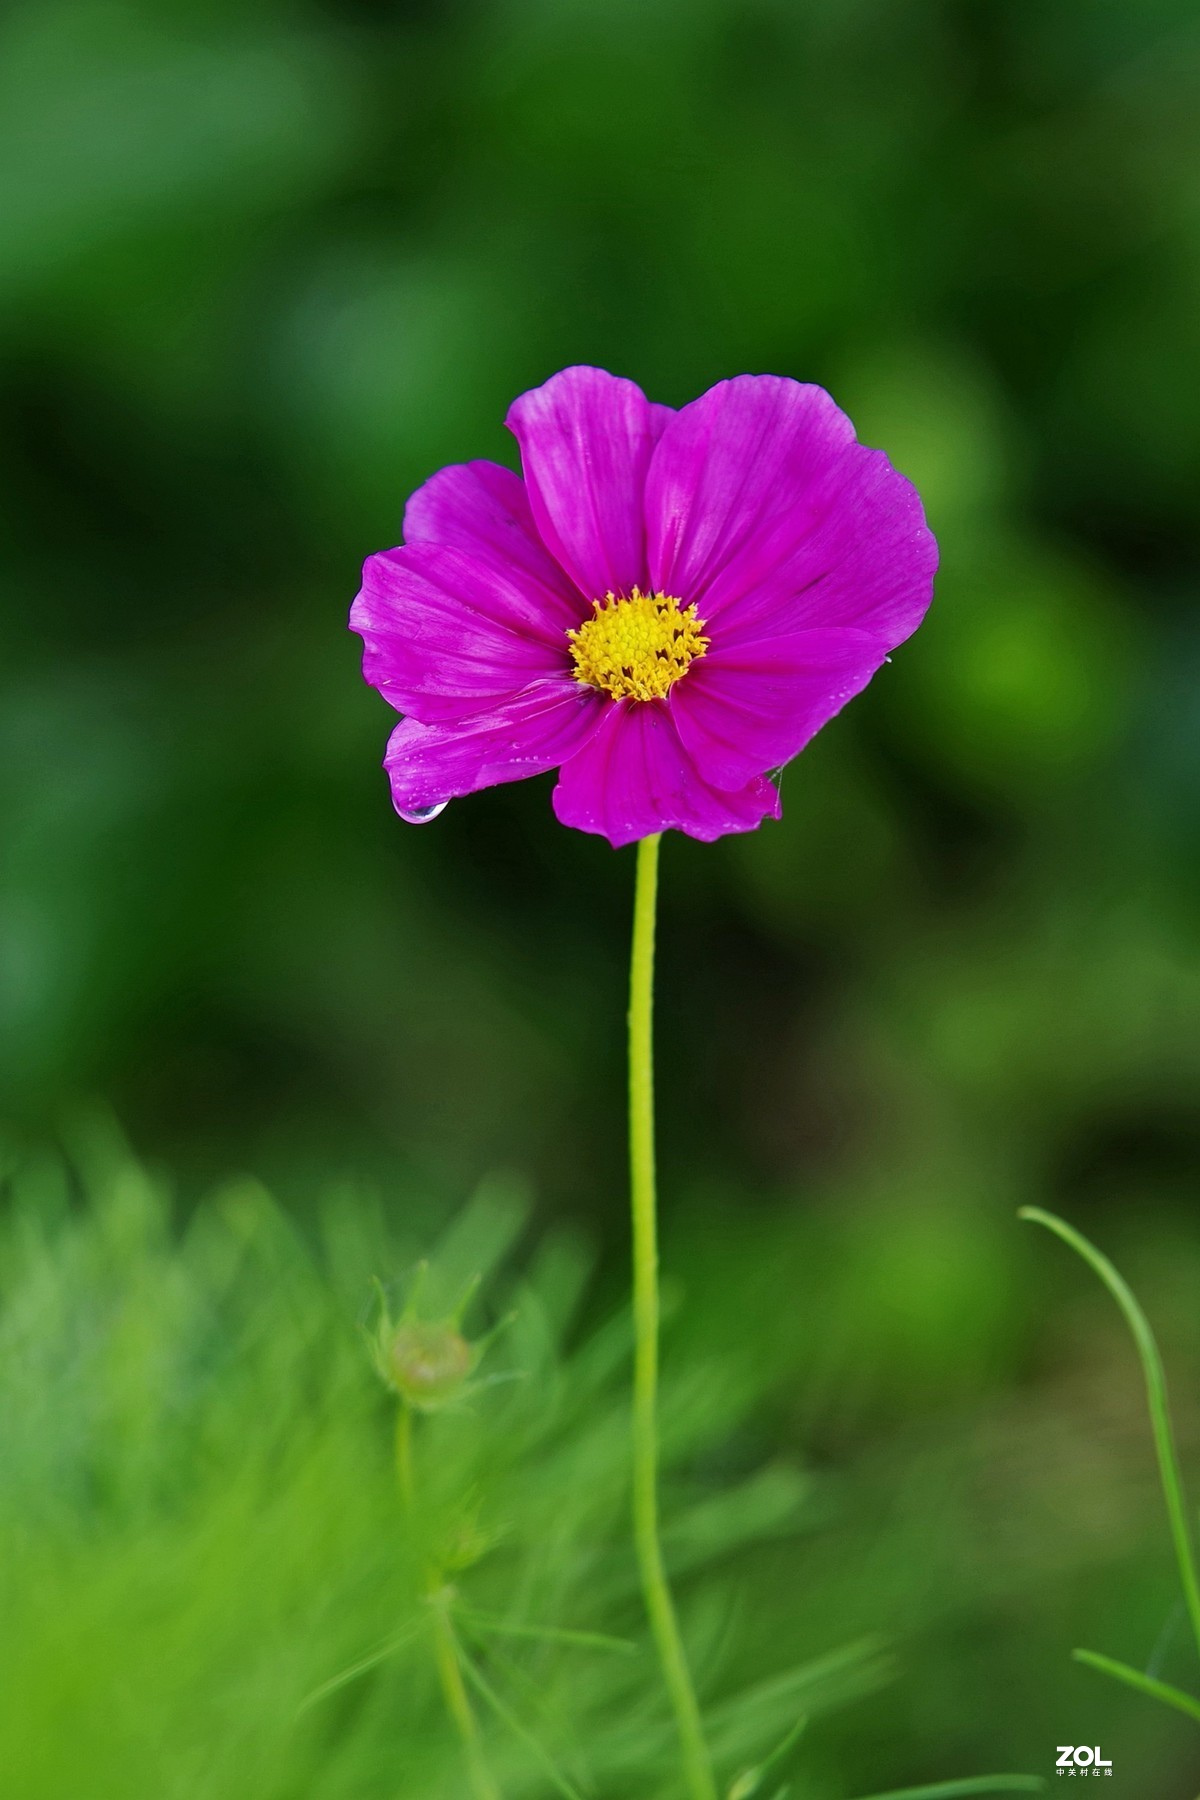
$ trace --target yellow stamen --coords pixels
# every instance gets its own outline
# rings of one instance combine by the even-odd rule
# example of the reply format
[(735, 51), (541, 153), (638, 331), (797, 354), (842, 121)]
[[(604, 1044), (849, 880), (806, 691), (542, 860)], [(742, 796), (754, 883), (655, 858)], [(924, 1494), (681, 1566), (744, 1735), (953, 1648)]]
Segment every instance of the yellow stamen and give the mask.
[(695, 658), (703, 656), (711, 641), (702, 635), (704, 621), (697, 618), (695, 604), (682, 607), (677, 599), (661, 592), (648, 596), (635, 587), (628, 597), (617, 597), (611, 592), (593, 603), (593, 616), (568, 634), (576, 679), (619, 698), (647, 700), (663, 697)]

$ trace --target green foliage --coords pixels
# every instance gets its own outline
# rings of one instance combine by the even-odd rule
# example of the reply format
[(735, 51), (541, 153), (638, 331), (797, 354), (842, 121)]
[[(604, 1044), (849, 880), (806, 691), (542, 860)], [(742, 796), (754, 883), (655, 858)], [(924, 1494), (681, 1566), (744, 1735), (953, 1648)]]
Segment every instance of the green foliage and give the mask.
[[(574, 1318), (589, 1268), (577, 1248), (550, 1239), (521, 1266), (504, 1257), (525, 1218), (519, 1198), (494, 1186), (478, 1196), (431, 1265), (448, 1276), (464, 1243), (490, 1249), (484, 1292), (515, 1315), (490, 1355), (509, 1377), (416, 1422), (414, 1505), (402, 1509), (390, 1452), (395, 1404), (377, 1379), (361, 1328), (370, 1265), (393, 1267), (404, 1253), (344, 1198), (330, 1201), (307, 1242), (253, 1183), (231, 1185), (175, 1230), (162, 1188), (135, 1163), (92, 1139), (75, 1167), (44, 1160), (12, 1174), (1, 1253), (0, 1401), (6, 1428), (0, 1499), (5, 1628), (0, 1706), (0, 1759), (22, 1800), (58, 1800), (62, 1794), (311, 1797), (462, 1794), (460, 1748), (440, 1704), (433, 1662), (432, 1613), (445, 1606), (485, 1726), (487, 1756), (506, 1797), (558, 1793), (652, 1796), (671, 1792), (672, 1727), (646, 1641), (628, 1537), (627, 1321), (578, 1334)], [(754, 1545), (804, 1525), (805, 1485), (780, 1467), (716, 1494), (694, 1473), (698, 1459), (736, 1428), (747, 1403), (704, 1367), (669, 1385), (668, 1545), (705, 1692), (715, 1753), (728, 1781), (768, 1754), (792, 1721), (871, 1691), (885, 1672), (877, 1645), (848, 1645), (769, 1679), (729, 1666), (734, 1596), (762, 1621), (750, 1640), (760, 1669), (770, 1666), (772, 1596), (753, 1575)], [(422, 1570), (444, 1572), (437, 1595), (423, 1591)]]

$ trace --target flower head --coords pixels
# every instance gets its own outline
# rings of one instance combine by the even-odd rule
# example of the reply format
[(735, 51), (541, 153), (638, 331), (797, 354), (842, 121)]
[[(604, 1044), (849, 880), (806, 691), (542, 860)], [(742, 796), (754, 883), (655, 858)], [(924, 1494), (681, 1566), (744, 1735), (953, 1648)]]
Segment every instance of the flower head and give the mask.
[(477, 1282), (470, 1282), (451, 1313), (432, 1318), (423, 1316), (421, 1310), (428, 1267), (420, 1264), (398, 1321), (392, 1318), (385, 1291), (377, 1284), (378, 1316), (369, 1340), (375, 1367), (382, 1380), (409, 1407), (419, 1412), (434, 1412), (463, 1403), (481, 1384), (472, 1379), (492, 1340), (509, 1321), (505, 1319), (483, 1338), (469, 1341), (462, 1331), (463, 1316), (476, 1290)]
[(381, 1365), (388, 1383), (411, 1404), (422, 1410), (431, 1410), (458, 1398), (472, 1371), (473, 1357), (471, 1346), (452, 1321), (441, 1320), (432, 1322), (414, 1321), (399, 1324), (381, 1347)]
[(431, 817), (456, 795), (558, 768), (553, 805), (560, 822), (606, 836), (615, 847), (670, 827), (706, 841), (780, 815), (779, 793), (767, 775), (793, 758), (917, 627), (930, 602), (937, 552), (916, 492), (881, 453), (858, 444), (851, 423), (821, 388), (774, 376), (741, 376), (721, 383), (678, 411), (648, 402), (636, 384), (591, 367), (567, 369), (515, 402), (506, 420), (520, 447), (524, 478), (488, 461), (444, 468), (412, 496), (405, 511), (403, 546), (369, 556), (350, 624), (364, 639), (364, 674), (402, 714), (384, 757), (396, 809), (410, 821)]

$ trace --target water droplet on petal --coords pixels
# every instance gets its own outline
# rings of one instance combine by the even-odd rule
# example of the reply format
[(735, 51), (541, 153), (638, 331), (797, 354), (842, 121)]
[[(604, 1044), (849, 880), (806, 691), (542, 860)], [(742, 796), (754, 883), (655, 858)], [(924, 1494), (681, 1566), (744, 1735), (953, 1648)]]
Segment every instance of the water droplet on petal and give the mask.
[(443, 802), (431, 806), (408, 809), (397, 809), (401, 819), (410, 824), (422, 824), (430, 822), (438, 817), (446, 808), (448, 802)]

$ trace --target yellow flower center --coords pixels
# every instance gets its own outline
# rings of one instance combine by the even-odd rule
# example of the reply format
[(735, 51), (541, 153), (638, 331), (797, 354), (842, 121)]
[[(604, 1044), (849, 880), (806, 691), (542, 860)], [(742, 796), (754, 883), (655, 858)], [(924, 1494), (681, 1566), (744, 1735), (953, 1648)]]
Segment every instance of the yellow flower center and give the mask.
[(704, 621), (697, 618), (694, 604), (682, 608), (677, 598), (661, 593), (646, 596), (636, 586), (628, 597), (617, 597), (611, 592), (593, 603), (593, 616), (567, 633), (576, 679), (619, 698), (646, 700), (664, 697), (694, 659), (703, 656), (711, 641), (702, 635)]

